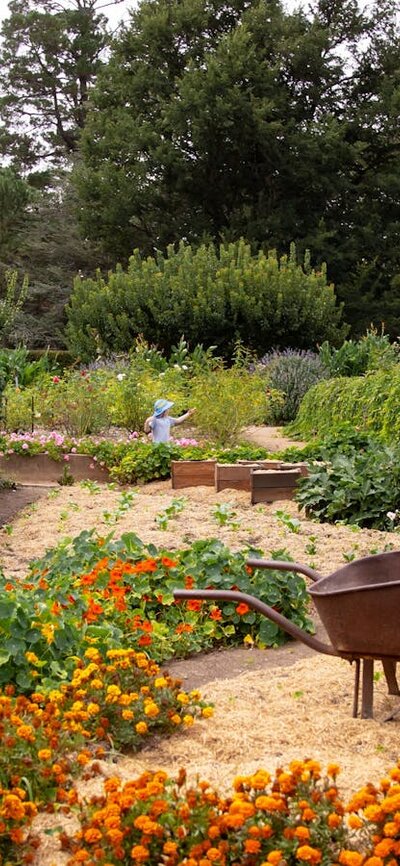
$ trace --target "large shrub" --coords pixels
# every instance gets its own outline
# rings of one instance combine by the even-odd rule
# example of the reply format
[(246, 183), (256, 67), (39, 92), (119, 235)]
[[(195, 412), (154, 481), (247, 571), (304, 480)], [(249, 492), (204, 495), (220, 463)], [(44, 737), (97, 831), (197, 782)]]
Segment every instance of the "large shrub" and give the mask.
[(327, 284), (326, 269), (312, 270), (307, 258), (303, 266), (297, 263), (294, 245), (289, 256), (278, 257), (276, 251), (253, 255), (249, 244), (242, 240), (217, 248), (212, 244), (203, 244), (196, 250), (182, 241), (178, 248), (170, 246), (165, 257), (159, 252), (156, 257), (142, 258), (136, 249), (126, 272), (120, 266), (105, 279), (99, 272), (94, 280), (77, 277), (68, 309), (67, 335), (71, 350), (87, 360), (101, 353), (129, 350), (138, 333), (165, 349), (178, 341), (182, 334), (192, 343), (214, 344), (226, 351), (231, 351), (236, 338), (240, 337), (245, 344), (261, 353), (273, 346), (291, 346), (309, 348), (324, 340), (329, 340), (333, 345), (340, 344), (348, 329), (341, 323), (342, 309), (337, 303), (332, 285)]
[(320, 358), (315, 352), (287, 349), (281, 352), (275, 351), (266, 354), (257, 364), (257, 369), (265, 371), (271, 387), (281, 392), (283, 399), (272, 403), (269, 415), (269, 420), (277, 424), (292, 421), (295, 417), (302, 399), (308, 390), (315, 384), (328, 376), (328, 372)]

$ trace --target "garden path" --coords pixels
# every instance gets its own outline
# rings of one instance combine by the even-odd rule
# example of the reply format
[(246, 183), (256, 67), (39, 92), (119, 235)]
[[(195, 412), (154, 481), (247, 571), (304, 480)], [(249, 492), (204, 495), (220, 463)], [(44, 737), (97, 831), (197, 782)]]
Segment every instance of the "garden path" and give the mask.
[[(185, 661), (176, 661), (170, 664), (170, 672), (183, 678), (185, 689), (201, 683), (202, 694), (215, 703), (215, 718), (196, 723), (190, 730), (180, 731), (168, 740), (150, 740), (145, 750), (135, 756), (118, 757), (115, 764), (102, 763), (103, 775), (118, 774), (128, 780), (146, 768), (163, 768), (174, 774), (185, 764), (190, 777), (206, 778), (222, 790), (228, 790), (235, 774), (252, 772), (262, 766), (272, 771), (277, 764), (285, 766), (292, 758), (314, 757), (324, 765), (335, 760), (342, 766), (342, 790), (345, 796), (369, 780), (376, 783), (399, 758), (399, 699), (387, 697), (383, 677), (375, 683), (375, 719), (363, 721), (351, 717), (353, 669), (343, 660), (314, 654), (303, 645), (294, 642), (278, 650), (237, 649), (207, 654)], [(186, 498), (183, 512), (169, 522), (165, 532), (158, 528), (154, 518), (178, 495), (167, 481), (150, 484), (138, 489), (130, 510), (110, 526), (110, 515), (116, 513), (121, 491), (103, 488), (94, 493), (81, 486), (57, 488), (22, 512), (12, 523), (12, 532), (0, 529), (0, 559), (6, 574), (26, 575), (28, 561), (40, 556), (64, 536), (73, 537), (85, 527), (96, 527), (99, 533), (134, 531), (144, 540), (173, 551), (199, 538), (217, 537), (235, 550), (252, 543), (268, 552), (284, 548), (294, 559), (310, 564), (326, 575), (350, 559), (383, 549), (387, 543), (400, 550), (400, 535), (313, 523), (297, 512), (297, 506), (290, 501), (252, 507), (247, 492), (228, 490), (217, 493), (211, 488), (188, 488), (177, 492)], [(59, 850), (56, 837), (48, 836), (40, 850), (36, 866), (65, 866), (68, 856)], [(218, 526), (211, 510), (219, 502), (230, 502), (236, 513), (236, 526)], [(81, 784), (85, 796), (100, 791), (100, 779)], [(47, 822), (60, 824), (60, 815), (41, 818), (43, 828)]]
[(295, 442), (283, 433), (283, 428), (271, 426), (249, 426), (242, 431), (242, 438), (245, 440), (266, 448), (271, 452), (284, 450), (286, 448), (295, 445), (301, 448), (305, 443), (298, 441)]

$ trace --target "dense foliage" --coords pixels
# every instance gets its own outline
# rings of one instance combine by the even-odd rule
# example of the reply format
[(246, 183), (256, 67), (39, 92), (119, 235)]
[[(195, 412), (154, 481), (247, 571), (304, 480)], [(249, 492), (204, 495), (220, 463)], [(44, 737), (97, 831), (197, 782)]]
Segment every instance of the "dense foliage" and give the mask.
[(214, 344), (225, 353), (231, 351), (238, 336), (249, 347), (258, 351), (280, 345), (307, 348), (326, 339), (338, 345), (347, 331), (341, 323), (341, 308), (337, 304), (333, 289), (327, 282), (325, 269), (312, 270), (307, 257), (302, 266), (297, 263), (295, 248), (291, 248), (290, 256), (277, 257), (276, 252), (253, 254), (249, 245), (243, 241), (223, 245), (203, 244), (196, 250), (182, 242), (177, 249), (169, 247), (166, 256), (142, 258), (137, 250), (131, 258), (126, 272), (119, 268), (105, 280), (99, 273), (96, 280), (76, 280), (68, 311), (67, 334), (71, 350), (85, 359), (90, 359), (101, 353), (128, 351), (138, 333), (164, 349), (170, 349), (183, 333), (190, 343)]
[(346, 523), (383, 530), (397, 529), (400, 512), (400, 445), (389, 447), (371, 441), (360, 450), (356, 447), (348, 446), (347, 453), (340, 451), (333, 452), (320, 447), (320, 462), (310, 464), (308, 477), (300, 479), (295, 498), (308, 515), (322, 521)]
[(348, 422), (362, 431), (381, 436), (383, 440), (389, 443), (398, 441), (400, 433), (400, 416), (399, 412), (400, 392), (400, 364), (390, 368), (372, 372), (362, 377), (336, 378), (318, 384), (311, 388), (305, 396), (300, 406), (299, 412), (291, 429), (302, 436), (330, 434), (338, 423)]
[[(32, 564), (26, 579), (10, 580), (1, 575), (0, 631), (1, 635), (0, 684), (15, 683), (21, 692), (40, 685), (50, 687), (69, 676), (76, 656), (80, 658), (93, 643), (102, 653), (111, 648), (145, 649), (151, 658), (160, 661), (228, 643), (242, 644), (246, 636), (261, 646), (274, 646), (286, 641), (286, 635), (273, 623), (250, 610), (247, 605), (193, 601), (173, 604), (173, 589), (187, 587), (230, 589), (234, 587), (262, 599), (301, 627), (309, 630), (313, 627), (307, 616), (308, 597), (304, 580), (296, 574), (269, 570), (267, 580), (263, 572), (245, 567), (248, 551), (233, 553), (217, 540), (198, 541), (185, 550), (170, 552), (143, 543), (133, 534), (125, 534), (118, 541), (111, 536), (100, 538), (92, 531), (84, 531), (72, 541), (67, 540)], [(31, 652), (40, 661), (32, 662)]]
[[(313, 352), (287, 349), (281, 352), (275, 350), (267, 354), (258, 361), (256, 366), (256, 370), (265, 370), (269, 386), (274, 388), (282, 394), (282, 400), (276, 402), (271, 408), (271, 422), (278, 424), (287, 423), (294, 420), (303, 397), (312, 386), (318, 382), (329, 377), (328, 369), (319, 355)], [(327, 343), (323, 343), (333, 351), (336, 351)]]

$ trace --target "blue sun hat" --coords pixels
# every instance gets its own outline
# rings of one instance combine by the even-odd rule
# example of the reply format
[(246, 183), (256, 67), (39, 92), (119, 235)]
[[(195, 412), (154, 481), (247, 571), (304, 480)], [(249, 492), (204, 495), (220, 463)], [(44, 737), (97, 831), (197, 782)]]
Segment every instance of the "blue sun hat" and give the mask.
[(154, 404), (154, 413), (155, 417), (159, 417), (166, 411), (172, 407), (174, 403), (165, 399), (157, 399)]

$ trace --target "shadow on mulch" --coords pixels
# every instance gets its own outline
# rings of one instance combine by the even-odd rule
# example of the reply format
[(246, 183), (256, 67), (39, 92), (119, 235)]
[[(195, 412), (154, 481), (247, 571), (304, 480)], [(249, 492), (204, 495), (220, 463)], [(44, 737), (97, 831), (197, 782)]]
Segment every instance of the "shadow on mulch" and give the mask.
[[(291, 640), (282, 646), (277, 648), (258, 649), (238, 648), (215, 650), (209, 653), (200, 653), (188, 659), (174, 660), (164, 666), (172, 676), (181, 679), (184, 690), (201, 687), (214, 680), (226, 680), (235, 678), (247, 672), (252, 672), (258, 670), (267, 670), (289, 666), (311, 655), (315, 655), (315, 651), (299, 641)], [(316, 629), (316, 637), (324, 643), (330, 643), (325, 631), (314, 609), (311, 615)]]
[(24, 486), (13, 489), (5, 488), (0, 490), (0, 527), (6, 525), (22, 510), (47, 494), (52, 487)]

